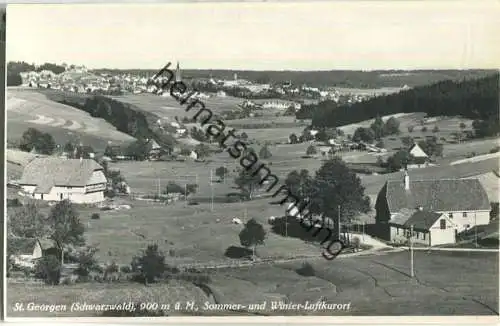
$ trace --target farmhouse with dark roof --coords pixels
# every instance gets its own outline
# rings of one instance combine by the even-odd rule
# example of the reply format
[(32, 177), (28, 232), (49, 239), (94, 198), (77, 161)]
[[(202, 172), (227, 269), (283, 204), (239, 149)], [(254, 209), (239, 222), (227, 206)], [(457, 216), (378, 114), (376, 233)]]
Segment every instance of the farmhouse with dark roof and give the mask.
[(67, 159), (52, 157), (45, 158), (37, 158), (31, 161), (26, 165), (19, 183), (24, 192), (28, 194), (34, 198), (49, 201), (60, 201), (66, 199), (76, 203), (94, 203), (104, 201), (104, 191), (106, 190), (107, 180), (104, 174), (102, 166), (93, 160), (89, 159)]
[(388, 181), (379, 192), (375, 205), (376, 211), (376, 222), (382, 232), (381, 236), (390, 241), (399, 241), (406, 237), (407, 230), (413, 225), (416, 232), (415, 240), (431, 245), (455, 242), (456, 233), (466, 230), (476, 225), (484, 225), (489, 223), (490, 204), (485, 190), (477, 179), (411, 180), (406, 170), (403, 181)]

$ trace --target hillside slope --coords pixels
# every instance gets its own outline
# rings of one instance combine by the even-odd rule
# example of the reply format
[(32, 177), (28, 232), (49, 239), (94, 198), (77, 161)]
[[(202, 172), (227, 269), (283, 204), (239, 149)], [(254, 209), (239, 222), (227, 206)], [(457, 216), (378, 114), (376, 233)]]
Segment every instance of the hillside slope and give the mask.
[(457, 82), (450, 80), (444, 81), (431, 85), (418, 87), (397, 93), (370, 99), (364, 102), (359, 102), (351, 105), (337, 106), (336, 102), (328, 101), (322, 102), (317, 105), (304, 106), (297, 114), (299, 119), (310, 118), (306, 115), (312, 115), (312, 125), (320, 127), (335, 127), (375, 118), (378, 114), (380, 116), (400, 113), (425, 112), (429, 117), (440, 116), (460, 116), (474, 120), (484, 120), (492, 130), (493, 134), (499, 130), (498, 118), (499, 88), (499, 74), (497, 73), (484, 78), (468, 80)]
[(51, 134), (55, 139), (57, 143), (62, 144), (71, 139), (78, 140), (88, 145), (102, 147), (109, 141), (116, 143), (123, 143), (133, 141), (133, 137), (117, 130), (114, 126), (102, 119), (94, 117), (87, 113), (70, 106), (54, 102), (38, 92), (30, 90), (14, 89), (7, 89), (7, 99), (6, 103), (7, 115), (7, 136), (9, 141), (18, 141), (24, 131), (29, 128), (35, 128)]

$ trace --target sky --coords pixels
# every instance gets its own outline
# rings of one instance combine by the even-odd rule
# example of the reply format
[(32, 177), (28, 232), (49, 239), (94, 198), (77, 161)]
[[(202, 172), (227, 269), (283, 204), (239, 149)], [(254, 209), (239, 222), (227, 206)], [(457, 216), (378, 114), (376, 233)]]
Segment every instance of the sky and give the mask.
[(326, 70), (347, 69), (364, 70), (387, 69), (441, 69), (500, 68), (500, 1), (427, 1), (334, 1), (324, 2), (195, 3), (96, 5), (9, 5), (7, 11), (7, 60), (40, 64), (46, 62), (85, 65), (89, 68), (158, 69), (168, 62), (179, 61), (182, 68), (191, 69), (307, 70)]

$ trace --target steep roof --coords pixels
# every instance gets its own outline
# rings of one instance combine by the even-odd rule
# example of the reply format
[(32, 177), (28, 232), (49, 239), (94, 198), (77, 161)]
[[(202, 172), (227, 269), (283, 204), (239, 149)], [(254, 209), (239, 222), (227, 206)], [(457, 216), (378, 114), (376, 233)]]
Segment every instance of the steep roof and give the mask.
[(8, 240), (9, 251), (10, 249), (13, 254), (20, 255), (32, 255), (38, 241), (42, 250), (45, 250), (53, 248), (58, 248), (57, 244), (53, 240), (45, 238), (41, 238), (39, 239), (35, 238), (13, 237)]
[(390, 213), (395, 213), (404, 208), (415, 209), (420, 206), (425, 210), (430, 211), (459, 211), (482, 210), (490, 210), (490, 204), (486, 192), (477, 179), (443, 179), (441, 180), (424, 180), (414, 181), (410, 180), (410, 188), (407, 192), (404, 187), (404, 181), (388, 181), (386, 184), (387, 189), (386, 194), (386, 198)]
[(409, 153), (415, 157), (428, 157), (428, 156), (422, 149), (419, 145), (415, 143), (415, 144), (412, 145), (409, 150)]
[(35, 191), (39, 193), (46, 193), (54, 186), (70, 186), (81, 187), (85, 186), (92, 175), (93, 171), (103, 169), (98, 163), (90, 159), (67, 159), (55, 157), (48, 157), (46, 158), (36, 158), (26, 165), (19, 183), (21, 185), (36, 185), (37, 187)]
[(429, 230), (435, 223), (443, 214), (432, 212), (421, 210), (423, 211), (417, 210), (404, 224), (405, 227), (411, 227), (412, 225), (416, 229), (425, 230)]

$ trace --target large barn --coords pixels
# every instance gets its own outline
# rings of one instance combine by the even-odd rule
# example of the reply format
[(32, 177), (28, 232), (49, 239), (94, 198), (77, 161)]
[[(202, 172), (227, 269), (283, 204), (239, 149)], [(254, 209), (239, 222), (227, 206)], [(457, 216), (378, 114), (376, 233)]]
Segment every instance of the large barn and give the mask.
[(75, 203), (96, 203), (104, 200), (104, 191), (106, 190), (107, 180), (104, 174), (103, 167), (93, 160), (89, 159), (68, 159), (52, 157), (45, 158), (37, 158), (28, 163), (25, 168), (19, 183), (25, 193), (29, 194), (34, 198), (49, 201), (59, 201), (67, 199)]
[(440, 243), (443, 239), (437, 240), (437, 236), (451, 240), (449, 225), (458, 233), (467, 230), (477, 225), (487, 225), (490, 219), (489, 213), (491, 209), (487, 194), (478, 179), (451, 179), (429, 180), (411, 180), (406, 170), (402, 181), (388, 181), (379, 192), (375, 205), (377, 224), (385, 230), (380, 236), (392, 242), (398, 234), (398, 229), (407, 229), (412, 225), (421, 225), (421, 232), (429, 232), (436, 227), (441, 231), (433, 237)]

